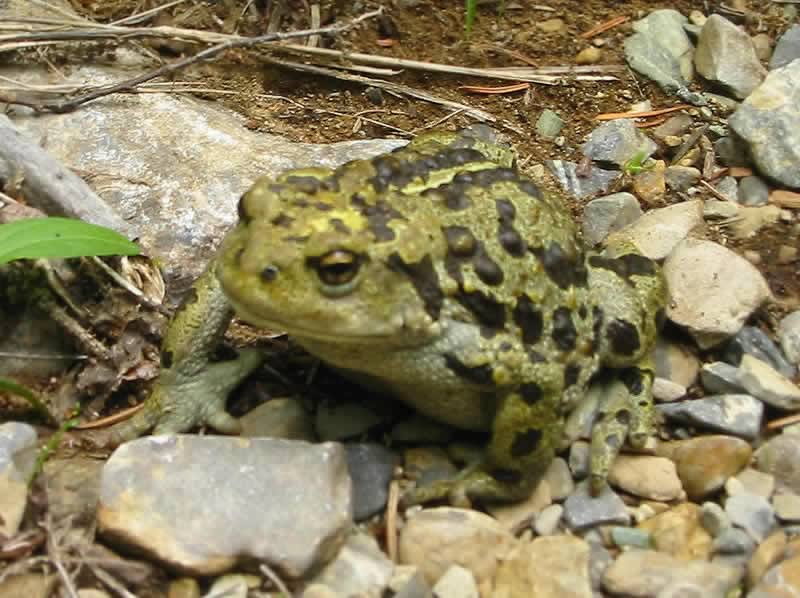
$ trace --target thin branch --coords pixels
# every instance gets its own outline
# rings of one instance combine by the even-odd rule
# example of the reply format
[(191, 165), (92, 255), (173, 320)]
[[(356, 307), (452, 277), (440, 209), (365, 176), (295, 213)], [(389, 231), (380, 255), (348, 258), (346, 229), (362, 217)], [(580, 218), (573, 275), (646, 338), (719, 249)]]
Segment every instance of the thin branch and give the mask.
[[(38, 112), (49, 111), (59, 113), (69, 112), (86, 103), (114, 93), (128, 92), (135, 87), (156, 78), (165, 76), (199, 62), (210, 59), (231, 49), (250, 48), (270, 42), (308, 36), (318, 34), (337, 34), (350, 29), (366, 20), (382, 14), (382, 8), (364, 14), (343, 25), (334, 25), (323, 28), (271, 33), (260, 36), (248, 38), (236, 37), (205, 49), (192, 56), (184, 58), (133, 78), (100, 87), (71, 99), (61, 101), (36, 103), (22, 101), (18, 99), (7, 102), (29, 106)], [(121, 39), (131, 36), (128, 34), (116, 33), (113, 37)], [(84, 32), (83, 35), (98, 35), (102, 32)], [(74, 37), (74, 32), (66, 32), (61, 35)], [(1, 42), (5, 36), (0, 36)]]

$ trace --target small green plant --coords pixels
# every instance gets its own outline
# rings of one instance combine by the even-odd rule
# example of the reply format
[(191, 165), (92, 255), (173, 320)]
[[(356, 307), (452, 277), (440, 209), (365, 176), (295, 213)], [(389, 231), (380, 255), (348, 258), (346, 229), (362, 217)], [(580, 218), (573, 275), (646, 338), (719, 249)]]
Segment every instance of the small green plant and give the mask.
[(647, 170), (653, 169), (654, 165), (653, 163), (646, 165), (643, 163), (647, 160), (645, 151), (638, 152), (631, 158), (623, 164), (623, 170), (626, 174), (635, 175)]
[(52, 217), (20, 220), (0, 225), (0, 265), (19, 259), (50, 258), (66, 258), (90, 256), (121, 255), (137, 255), (141, 252), (139, 246), (112, 230), (78, 220)]
[[(466, 8), (465, 23), (465, 33), (469, 36), (477, 16), (477, 12), (478, 0), (466, 0), (465, 3)], [(498, 9), (498, 13), (502, 14), (504, 10), (504, 0), (500, 0)]]

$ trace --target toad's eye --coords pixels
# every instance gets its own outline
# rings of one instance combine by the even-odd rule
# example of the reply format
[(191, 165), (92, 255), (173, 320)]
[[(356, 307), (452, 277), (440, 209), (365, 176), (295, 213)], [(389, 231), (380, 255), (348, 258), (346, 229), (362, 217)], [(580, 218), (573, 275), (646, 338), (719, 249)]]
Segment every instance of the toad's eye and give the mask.
[(331, 294), (343, 294), (352, 289), (356, 282), (363, 260), (362, 256), (351, 251), (338, 249), (331, 251), (319, 257), (309, 258), (307, 262), (315, 271), (323, 289)]

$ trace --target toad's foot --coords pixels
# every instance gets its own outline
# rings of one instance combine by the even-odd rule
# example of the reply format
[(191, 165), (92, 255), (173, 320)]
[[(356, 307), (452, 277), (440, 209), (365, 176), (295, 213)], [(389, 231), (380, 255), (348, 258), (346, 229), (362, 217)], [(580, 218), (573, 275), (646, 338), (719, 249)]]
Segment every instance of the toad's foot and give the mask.
[(506, 502), (524, 499), (530, 494), (533, 481), (525, 483), (519, 472), (495, 470), (491, 472), (482, 463), (464, 468), (456, 478), (436, 481), (428, 485), (411, 489), (402, 496), (402, 503), (405, 507), (439, 501), (445, 501), (455, 507), (470, 508), (473, 501), (484, 502)]
[(226, 412), (225, 405), (229, 393), (246, 377), (264, 361), (263, 352), (255, 349), (241, 350), (237, 360), (209, 363), (202, 369), (188, 373), (177, 371), (163, 371), (152, 392), (145, 402), (142, 410), (129, 420), (116, 425), (110, 431), (110, 443), (115, 445), (142, 435), (152, 429), (154, 434), (166, 434), (183, 432), (197, 426), (206, 425), (222, 433), (235, 434), (242, 430), (238, 420)]
[(654, 435), (655, 417), (651, 390), (653, 377), (652, 369), (648, 365), (644, 367), (631, 367), (620, 371), (618, 378), (607, 384), (603, 398), (596, 414), (591, 436), (590, 463), (590, 490), (593, 496), (599, 495), (606, 486), (610, 468), (626, 440), (633, 449), (642, 449), (650, 437)]

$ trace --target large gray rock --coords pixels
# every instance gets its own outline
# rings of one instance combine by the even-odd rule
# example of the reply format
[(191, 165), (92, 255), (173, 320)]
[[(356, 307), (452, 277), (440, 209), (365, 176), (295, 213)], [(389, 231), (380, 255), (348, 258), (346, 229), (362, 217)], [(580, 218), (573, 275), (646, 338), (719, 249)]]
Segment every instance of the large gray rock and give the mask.
[(662, 9), (652, 11), (648, 16), (635, 22), (633, 26), (634, 31), (648, 35), (666, 50), (676, 60), (683, 79), (691, 82), (694, 72), (692, 57), (694, 48), (683, 26), (688, 22), (687, 18), (675, 9)]
[(740, 107), (729, 119), (729, 125), (748, 145), (750, 154), (760, 172), (766, 176), (788, 187), (800, 188), (800, 114), (797, 108), (800, 104), (800, 60), (796, 60), (783, 67), (771, 71), (762, 84), (750, 94)]
[(702, 348), (708, 348), (737, 333), (749, 315), (772, 295), (762, 274), (749, 262), (726, 247), (710, 241), (687, 239), (676, 247), (665, 262), (663, 270), (666, 277), (671, 299), (667, 306), (667, 316), (674, 322), (687, 328)]
[(729, 90), (736, 98), (744, 99), (759, 85), (766, 75), (766, 71), (758, 59), (751, 38), (742, 30), (720, 15), (711, 15), (707, 20), (700, 34), (694, 58), (697, 71), (705, 78)]
[(287, 577), (298, 578), (334, 557), (352, 525), (351, 486), (343, 447), (330, 443), (314, 445), (303, 442), (272, 439), (185, 435), (142, 438), (118, 447), (103, 469), (97, 518), (99, 530), (109, 539), (149, 554), (173, 567), (199, 575), (210, 575), (224, 572), (242, 560), (262, 560)]
[(800, 58), (800, 25), (795, 24), (785, 32), (778, 40), (769, 63), (770, 70), (774, 70), (782, 67), (799, 58)]
[[(169, 274), (194, 278), (202, 269), (218, 243), (236, 219), (236, 203), (239, 196), (260, 176), (274, 176), (287, 169), (311, 166), (333, 167), (353, 159), (371, 157), (405, 144), (399, 140), (355, 141), (329, 145), (296, 143), (247, 129), (243, 117), (212, 103), (180, 95), (151, 93), (110, 96), (93, 102), (67, 114), (32, 115), (23, 110), (11, 115), (13, 123), (34, 140), (46, 140), (46, 151), (72, 169), (85, 173), (110, 211), (135, 224), (142, 245), (149, 254), (158, 256)], [(108, 84), (131, 76), (129, 71), (97, 67), (75, 67), (64, 80), (64, 73), (47, 72), (28, 67), (24, 70), (0, 67), (0, 74), (32, 85), (79, 83), (86, 86)]]

